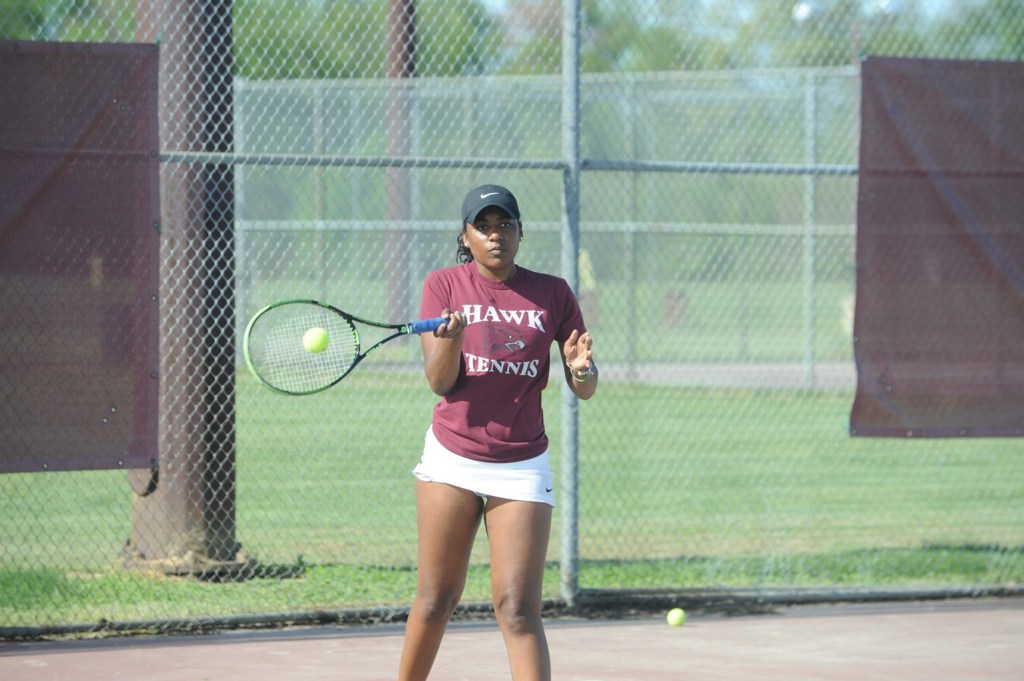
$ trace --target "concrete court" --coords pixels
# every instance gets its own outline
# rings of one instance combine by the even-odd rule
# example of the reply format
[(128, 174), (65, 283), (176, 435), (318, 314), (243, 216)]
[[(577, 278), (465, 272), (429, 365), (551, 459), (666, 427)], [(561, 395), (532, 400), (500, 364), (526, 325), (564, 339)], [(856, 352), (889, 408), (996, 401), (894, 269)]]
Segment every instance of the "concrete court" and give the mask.
[[(757, 681), (828, 680), (971, 681), (1024, 679), (1024, 598), (788, 607), (769, 614), (738, 616), (691, 616), (683, 628), (668, 627), (661, 616), (619, 620), (556, 619), (547, 621), (555, 681), (745, 680)], [(402, 625), (370, 627), (325, 627), (224, 633), (193, 636), (152, 636), (89, 640), (0, 642), (0, 678), (4, 681), (250, 681), (394, 681), (402, 643)], [(493, 622), (452, 623), (431, 676), (431, 681), (494, 681), (510, 679), (501, 636)]]

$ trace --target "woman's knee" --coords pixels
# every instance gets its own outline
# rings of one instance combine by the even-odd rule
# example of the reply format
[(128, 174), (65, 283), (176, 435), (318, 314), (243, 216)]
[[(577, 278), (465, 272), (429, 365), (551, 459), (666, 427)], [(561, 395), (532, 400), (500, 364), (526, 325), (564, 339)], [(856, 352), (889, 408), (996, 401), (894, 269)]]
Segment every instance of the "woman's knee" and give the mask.
[(453, 587), (436, 589), (422, 589), (416, 593), (416, 609), (420, 617), (430, 621), (448, 621), (454, 612), (461, 599), (461, 589)]
[(495, 600), (494, 605), (496, 617), (501, 628), (509, 634), (526, 634), (535, 633), (542, 628), (541, 612), (540, 603), (524, 600), (513, 595), (503, 595)]

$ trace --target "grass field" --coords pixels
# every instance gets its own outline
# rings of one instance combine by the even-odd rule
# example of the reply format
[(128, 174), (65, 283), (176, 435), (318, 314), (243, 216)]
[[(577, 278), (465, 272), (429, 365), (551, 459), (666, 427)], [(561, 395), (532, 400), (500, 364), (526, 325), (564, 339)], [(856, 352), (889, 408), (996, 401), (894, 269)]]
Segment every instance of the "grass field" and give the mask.
[[(850, 438), (844, 429), (851, 398), (848, 393), (662, 388), (606, 383), (597, 398), (580, 406), (580, 586), (587, 589), (928, 586), (1003, 585), (1024, 583), (1024, 464), (1020, 439), (906, 441)], [(252, 580), (219, 584), (129, 572), (119, 567), (118, 555), (131, 526), (131, 496), (122, 471), (0, 475), (5, 509), (0, 524), (0, 626), (40, 626), (63, 622), (164, 620), (251, 613), (275, 613), (407, 604), (413, 593), (415, 537), (411, 471), (434, 397), (407, 374), (366, 371), (320, 397), (299, 400), (266, 395), (241, 375), (238, 390), (238, 539), (262, 565)], [(485, 539), (480, 534), (465, 600), (488, 599)], [(559, 469), (561, 446), (557, 390), (545, 394), (554, 463)], [(546, 594), (558, 597), (560, 525), (557, 511)]]

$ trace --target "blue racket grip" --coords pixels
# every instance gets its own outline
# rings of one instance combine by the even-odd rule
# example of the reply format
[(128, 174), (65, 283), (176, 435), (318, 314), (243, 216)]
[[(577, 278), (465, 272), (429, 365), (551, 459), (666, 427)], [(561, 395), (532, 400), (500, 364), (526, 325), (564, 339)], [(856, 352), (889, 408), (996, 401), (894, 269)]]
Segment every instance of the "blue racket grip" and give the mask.
[(448, 322), (448, 320), (442, 317), (436, 317), (438, 318), (426, 319), (408, 323), (407, 326), (408, 333), (413, 334), (421, 334), (427, 332), (433, 332), (439, 326)]

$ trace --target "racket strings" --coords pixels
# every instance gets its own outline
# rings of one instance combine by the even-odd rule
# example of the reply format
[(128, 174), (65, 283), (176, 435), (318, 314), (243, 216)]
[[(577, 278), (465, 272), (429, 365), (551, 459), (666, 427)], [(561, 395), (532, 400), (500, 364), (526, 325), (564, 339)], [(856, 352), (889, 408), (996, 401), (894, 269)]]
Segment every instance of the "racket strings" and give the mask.
[[(305, 305), (288, 305), (269, 310), (254, 323), (250, 333), (250, 358), (253, 368), (266, 383), (281, 390), (292, 393), (316, 392), (334, 383), (348, 372), (359, 353), (360, 345), (358, 333), (352, 324), (345, 319), (313, 304)], [(323, 328), (328, 334), (327, 348), (319, 353), (306, 350), (302, 340), (307, 331), (315, 327)]]

